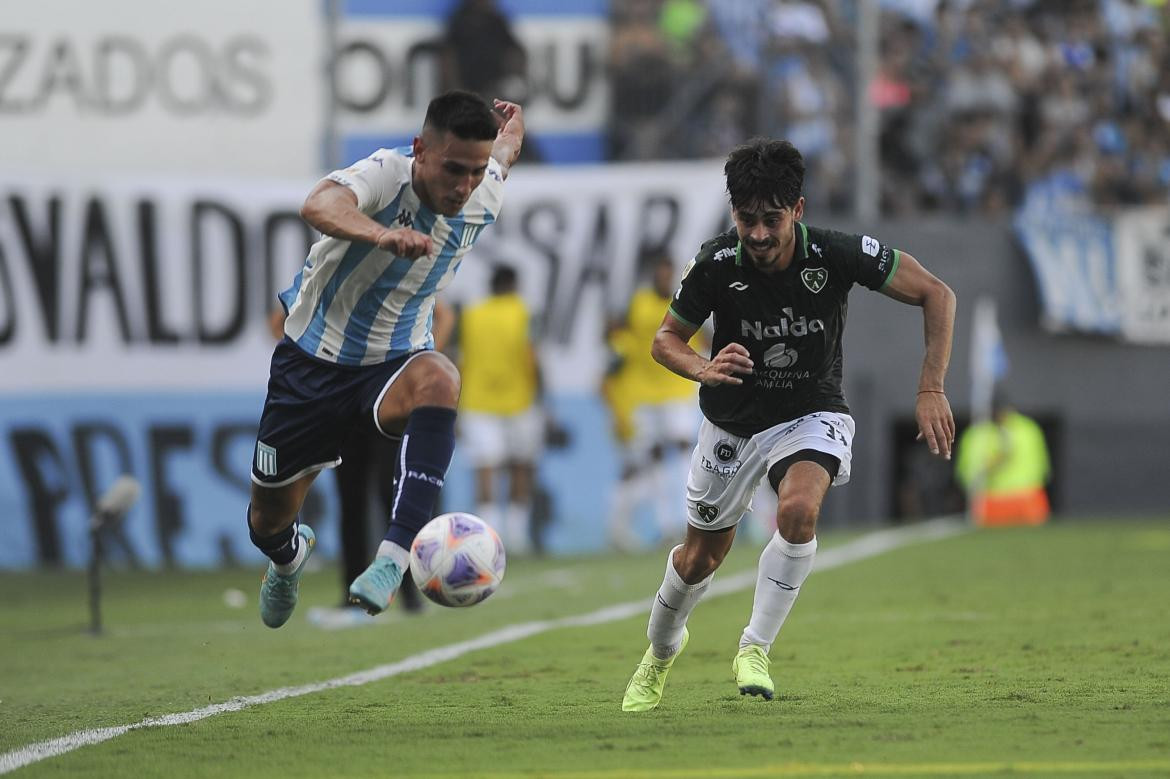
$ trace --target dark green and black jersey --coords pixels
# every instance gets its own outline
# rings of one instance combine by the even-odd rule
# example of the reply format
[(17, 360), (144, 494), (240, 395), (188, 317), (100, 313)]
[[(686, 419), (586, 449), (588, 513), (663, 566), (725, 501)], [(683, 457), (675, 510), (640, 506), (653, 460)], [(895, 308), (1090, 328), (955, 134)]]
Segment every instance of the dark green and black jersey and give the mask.
[(734, 228), (705, 243), (687, 270), (669, 309), (675, 318), (697, 327), (714, 314), (712, 356), (732, 341), (748, 348), (755, 367), (742, 385), (703, 386), (700, 390), (700, 408), (712, 423), (737, 435), (747, 436), (814, 411), (849, 412), (842, 388), (842, 335), (846, 320), (848, 293), (855, 282), (878, 291), (894, 276), (901, 254), (869, 236), (848, 234), (797, 224), (795, 253), (789, 268), (769, 275), (756, 269), (743, 254)]

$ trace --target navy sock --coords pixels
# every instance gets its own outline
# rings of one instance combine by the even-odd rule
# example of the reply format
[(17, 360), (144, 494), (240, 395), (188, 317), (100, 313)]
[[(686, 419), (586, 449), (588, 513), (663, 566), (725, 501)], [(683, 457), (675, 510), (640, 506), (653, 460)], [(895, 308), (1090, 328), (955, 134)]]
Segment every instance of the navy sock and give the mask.
[(276, 564), (288, 564), (295, 558), (298, 548), (298, 525), (296, 521), (283, 530), (270, 536), (259, 536), (252, 527), (250, 521), (250, 505), (247, 514), (249, 518), (248, 525), (251, 542)]
[(398, 482), (389, 529), (384, 539), (408, 550), (420, 529), (430, 520), (454, 450), (456, 413), (454, 409), (434, 406), (418, 407), (409, 415), (401, 444), (398, 467)]

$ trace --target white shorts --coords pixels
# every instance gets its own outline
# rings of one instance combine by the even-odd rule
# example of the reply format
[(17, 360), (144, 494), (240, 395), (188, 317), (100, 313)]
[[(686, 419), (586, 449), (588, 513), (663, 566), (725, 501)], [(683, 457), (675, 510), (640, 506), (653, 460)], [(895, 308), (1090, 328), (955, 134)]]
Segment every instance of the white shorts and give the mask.
[(792, 421), (773, 426), (749, 438), (737, 436), (721, 429), (704, 418), (701, 426), (697, 444), (693, 452), (687, 487), (687, 511), (689, 524), (703, 530), (720, 530), (736, 525), (751, 508), (752, 497), (760, 481), (775, 463), (801, 450), (811, 449), (826, 453), (838, 459), (840, 464), (833, 486), (849, 481), (854, 422), (851, 416), (832, 412), (814, 412)]
[(504, 415), (465, 411), (459, 412), (459, 430), (462, 444), (474, 468), (495, 468), (511, 462), (522, 463), (534, 463), (541, 451), (544, 431), (543, 415), (538, 408), (534, 407), (513, 415)]
[(638, 405), (633, 412), (634, 436), (630, 446), (638, 459), (645, 463), (656, 446), (666, 449), (676, 442), (686, 443), (693, 440), (702, 418), (695, 398), (688, 398), (660, 403)]

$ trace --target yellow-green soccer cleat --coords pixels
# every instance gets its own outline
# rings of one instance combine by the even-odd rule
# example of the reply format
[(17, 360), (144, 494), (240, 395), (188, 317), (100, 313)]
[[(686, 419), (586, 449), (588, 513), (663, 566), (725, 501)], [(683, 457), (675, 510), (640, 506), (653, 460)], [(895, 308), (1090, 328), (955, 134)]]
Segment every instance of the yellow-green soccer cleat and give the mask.
[(767, 700), (772, 700), (774, 696), (774, 685), (769, 673), (770, 660), (763, 648), (757, 645), (749, 645), (739, 650), (732, 662), (732, 668), (741, 695), (761, 696)]
[(293, 573), (286, 575), (276, 572), (275, 564), (270, 561), (262, 582), (259, 601), (261, 618), (264, 624), (272, 628), (279, 628), (289, 620), (297, 604), (300, 578), (315, 545), (315, 534), (307, 525), (299, 524), (300, 543), (307, 544), (305, 555), (301, 563)]
[(686, 647), (689, 640), (689, 633), (684, 626), (683, 636), (678, 651), (668, 659), (660, 660), (653, 655), (652, 648), (648, 648), (627, 686), (622, 704), (622, 710), (639, 712), (652, 710), (660, 703), (667, 675), (674, 661)]

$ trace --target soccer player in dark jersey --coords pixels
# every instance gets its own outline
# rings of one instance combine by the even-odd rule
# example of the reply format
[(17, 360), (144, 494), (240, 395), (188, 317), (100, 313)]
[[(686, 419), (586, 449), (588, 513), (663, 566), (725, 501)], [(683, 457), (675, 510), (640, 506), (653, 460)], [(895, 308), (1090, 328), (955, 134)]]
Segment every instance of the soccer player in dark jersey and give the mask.
[[(666, 368), (700, 383), (700, 405), (704, 418), (692, 458), (687, 490), (688, 529), (685, 541), (669, 553), (664, 579), (652, 607), (647, 633), (650, 643), (624, 694), (623, 711), (647, 711), (659, 705), (668, 671), (689, 640), (686, 623), (730, 547), (756, 486), (765, 474), (778, 497), (777, 530), (761, 554), (752, 613), (731, 666), (741, 693), (774, 698), (768, 653), (812, 565), (817, 545), (815, 530), (820, 507), (829, 486), (848, 481), (854, 426), (842, 389), (842, 337), (850, 288), (857, 283), (924, 310), (925, 353), (914, 409), (920, 434), (933, 454), (949, 459), (956, 428), (943, 387), (951, 350), (955, 294), (911, 256), (868, 236), (843, 234), (802, 224), (804, 164), (799, 151), (786, 141), (755, 139), (731, 151), (724, 168), (735, 228), (706, 242), (688, 267), (655, 338), (651, 353)], [(715, 318), (710, 360), (698, 354), (686, 342), (711, 315)]]

